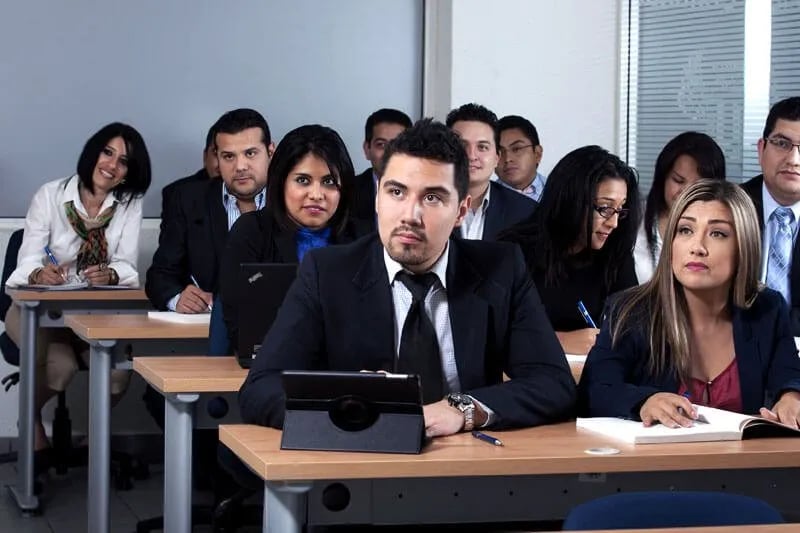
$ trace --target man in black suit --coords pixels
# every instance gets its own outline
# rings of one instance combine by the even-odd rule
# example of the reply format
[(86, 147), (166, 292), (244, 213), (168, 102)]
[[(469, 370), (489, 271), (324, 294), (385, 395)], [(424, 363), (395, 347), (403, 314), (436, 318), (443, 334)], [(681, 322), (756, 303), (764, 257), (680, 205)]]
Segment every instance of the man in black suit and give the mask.
[(224, 250), (229, 229), (241, 213), (264, 207), (267, 178), (267, 168), (274, 149), (267, 123), (261, 114), (251, 109), (237, 109), (222, 116), (215, 125), (214, 141), (221, 180), (199, 180), (183, 185), (172, 192), (172, 198), (167, 208), (175, 211), (164, 215), (159, 244), (147, 273), (145, 291), (155, 308), (186, 313), (202, 313), (209, 309), (218, 286), (219, 260)]
[(383, 108), (369, 115), (365, 125), (365, 138), (363, 146), (365, 158), (372, 163), (370, 167), (356, 177), (355, 209), (354, 216), (371, 224), (373, 229), (375, 222), (375, 201), (377, 178), (381, 171), (381, 162), (386, 145), (401, 133), (412, 125), (411, 119), (403, 112), (395, 109)]
[(168, 207), (174, 192), (185, 184), (196, 182), (207, 182), (209, 179), (219, 177), (219, 168), (215, 149), (214, 138), (215, 124), (208, 130), (206, 138), (205, 146), (202, 153), (203, 159), (203, 167), (194, 174), (178, 179), (165, 186), (162, 190), (162, 232), (163, 230), (163, 219), (165, 214), (169, 214), (173, 210)]
[[(349, 371), (390, 371), (420, 374), (423, 388), (426, 435), (442, 436), (477, 427), (501, 428), (539, 425), (565, 419), (572, 414), (576, 391), (564, 354), (548, 321), (519, 249), (513, 245), (450, 238), (453, 229), (463, 221), (470, 203), (468, 159), (457, 137), (442, 124), (424, 119), (396, 138), (386, 149), (376, 202), (378, 233), (346, 245), (309, 251), (240, 391), (240, 404), (244, 421), (281, 428), (286, 408), (281, 383), (282, 369), (323, 369)], [(503, 371), (512, 379), (503, 382)]]
[(492, 111), (481, 105), (470, 103), (453, 110), (447, 116), (446, 123), (459, 137), (466, 151), (469, 162), (469, 194), (472, 199), (469, 210), (460, 229), (460, 236), (469, 239), (495, 240), (500, 232), (527, 218), (533, 213), (538, 203), (491, 180), (494, 171), (499, 161), (499, 136), (497, 130), (498, 119)]
[[(770, 109), (762, 136), (758, 141), (758, 153), (762, 174), (751, 179), (742, 185), (757, 207), (763, 237), (762, 279), (769, 287), (781, 292), (790, 304), (793, 334), (800, 337), (800, 262), (792, 261), (795, 256), (800, 257), (800, 243), (797, 239), (797, 225), (800, 218), (800, 97), (791, 97), (778, 102)], [(786, 254), (782, 253), (781, 240), (786, 243)]]

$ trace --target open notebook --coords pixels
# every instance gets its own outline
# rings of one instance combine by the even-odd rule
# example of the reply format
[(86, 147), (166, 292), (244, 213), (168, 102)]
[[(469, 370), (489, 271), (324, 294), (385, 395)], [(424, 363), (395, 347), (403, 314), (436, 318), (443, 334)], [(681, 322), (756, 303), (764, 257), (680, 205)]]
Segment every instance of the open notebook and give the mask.
[(643, 426), (642, 422), (615, 418), (578, 418), (576, 422), (577, 427), (631, 443), (638, 444), (740, 440), (747, 438), (791, 436), (800, 436), (800, 431), (760, 417), (740, 414), (732, 412), (703, 406), (696, 406), (699, 418), (691, 428), (670, 428), (660, 424), (648, 427)]

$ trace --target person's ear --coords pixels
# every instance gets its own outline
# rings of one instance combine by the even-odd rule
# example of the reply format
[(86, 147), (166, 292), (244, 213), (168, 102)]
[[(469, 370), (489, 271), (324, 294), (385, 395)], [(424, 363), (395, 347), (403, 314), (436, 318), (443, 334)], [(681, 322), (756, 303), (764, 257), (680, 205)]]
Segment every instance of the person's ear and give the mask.
[(369, 161), (371, 161), (369, 151), (370, 146), (370, 142), (366, 140), (365, 140), (363, 144), (363, 149), (365, 158)]
[(540, 145), (538, 145), (534, 147), (534, 153), (537, 167), (540, 163), (543, 155), (543, 147)]
[(460, 227), (463, 221), (466, 216), (472, 201), (471, 195), (467, 194), (464, 199), (459, 202), (458, 210), (458, 214), (455, 223), (454, 227)]

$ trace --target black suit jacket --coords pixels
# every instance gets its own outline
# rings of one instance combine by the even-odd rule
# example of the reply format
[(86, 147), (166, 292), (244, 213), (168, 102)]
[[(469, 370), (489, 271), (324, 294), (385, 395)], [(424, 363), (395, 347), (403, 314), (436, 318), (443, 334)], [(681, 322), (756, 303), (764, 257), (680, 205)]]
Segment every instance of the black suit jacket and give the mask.
[(355, 177), (355, 201), (352, 216), (362, 220), (370, 224), (369, 229), (376, 230), (376, 222), (375, 201), (376, 191), (374, 181), (372, 168), (371, 167)]
[(163, 310), (167, 309), (167, 302), (191, 283), (190, 275), (194, 275), (203, 290), (216, 293), (218, 289), (219, 260), (222, 256), (228, 235), (227, 214), (222, 203), (222, 179), (217, 179), (187, 183), (173, 190), (167, 212), (162, 218), (159, 245), (154, 255), (152, 264), (147, 272), (145, 290), (152, 304), (157, 308)]
[[(231, 228), (225, 250), (221, 260), (221, 270), (220, 285), (224, 319), (231, 342), (235, 347), (238, 337), (238, 318), (240, 310), (238, 299), (238, 281), (241, 263), (298, 263), (296, 237), (297, 229), (288, 229), (280, 225), (268, 207), (260, 211), (243, 214)], [(350, 242), (372, 231), (361, 221), (351, 219), (340, 233), (331, 237), (331, 244), (340, 244)]]
[[(489, 204), (485, 216), (482, 241), (495, 241), (501, 232), (531, 216), (538, 206), (538, 202), (495, 182), (491, 181), (489, 186), (491, 190)], [(462, 237), (461, 228), (456, 228), (453, 232), (453, 237)]]
[[(796, 336), (800, 336), (800, 239), (795, 239), (792, 254), (792, 262), (790, 274), (790, 287), (791, 293), (790, 318), (792, 333)], [(766, 239), (764, 224), (762, 191), (763, 175), (759, 175), (749, 180), (743, 184), (741, 186), (750, 197), (755, 205), (758, 215), (758, 220), (762, 233), (762, 239)]]
[[(447, 295), (458, 375), (463, 390), (491, 408), (497, 417), (492, 427), (534, 426), (568, 418), (573, 412), (577, 391), (562, 349), (547, 319), (518, 247), (509, 244), (450, 239), (447, 279)], [(272, 327), (266, 336), (239, 395), (242, 417), (247, 422), (281, 428), (286, 404), (279, 373), (286, 369), (348, 370), (393, 370), (396, 356), (393, 302), (381, 242), (372, 234), (350, 244), (314, 250), (307, 254)], [(512, 380), (503, 383), (504, 370)]]
[[(786, 304), (781, 295), (773, 290), (764, 289), (749, 309), (733, 308), (733, 334), (741, 391), (743, 413), (757, 414), (760, 407), (772, 405), (785, 390), (800, 390), (800, 363), (792, 334), (789, 330)], [(672, 372), (654, 376), (646, 369), (650, 355), (648, 325), (645, 320), (637, 320), (619, 340), (616, 346), (612, 346), (610, 331), (612, 320), (606, 319), (597, 338), (597, 342), (588, 355), (580, 380), (581, 410), (585, 416), (619, 417), (638, 419), (641, 405), (652, 395), (658, 392), (678, 392), (680, 383)], [(650, 316), (651, 310), (637, 311), (636, 318)]]
[(211, 179), (203, 167), (194, 174), (178, 179), (163, 187), (162, 192), (162, 221), (164, 216), (169, 214), (172, 210), (170, 206), (174, 195), (175, 191), (188, 184), (199, 182), (206, 182)]

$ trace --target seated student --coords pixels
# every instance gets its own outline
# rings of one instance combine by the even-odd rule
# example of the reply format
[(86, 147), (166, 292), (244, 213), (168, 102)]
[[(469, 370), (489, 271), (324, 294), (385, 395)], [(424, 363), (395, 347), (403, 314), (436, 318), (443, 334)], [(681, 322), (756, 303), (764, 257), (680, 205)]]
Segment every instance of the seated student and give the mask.
[(646, 201), (644, 216), (638, 232), (634, 252), (634, 256), (637, 279), (640, 284), (648, 281), (652, 276), (658, 261), (662, 245), (662, 237), (673, 201), (685, 188), (700, 179), (725, 179), (726, 175), (724, 154), (716, 142), (706, 134), (690, 131), (680, 134), (669, 141), (661, 151), (656, 161), (651, 188)]
[(445, 123), (458, 135), (467, 154), (469, 165), (469, 193), (471, 201), (467, 214), (457, 234), (465, 239), (488, 240), (492, 241), (497, 239), (499, 233), (530, 216), (536, 209), (537, 203), (523, 195), (518, 194), (491, 180), (499, 159), (499, 135), (497, 131), (497, 117), (492, 111), (481, 105), (470, 103), (449, 111)]
[[(281, 370), (290, 369), (394, 371), (421, 374), (427, 436), (435, 437), (483, 426), (498, 428), (532, 426), (566, 419), (572, 414), (576, 387), (557, 340), (545, 316), (519, 250), (512, 245), (450, 238), (452, 232), (462, 221), (469, 206), (469, 162), (457, 136), (440, 123), (425, 118), (387, 145), (377, 199), (378, 233), (348, 244), (309, 251), (301, 264), (300, 271), (258, 353), (239, 395), (243, 421), (280, 428), (284, 421), (285, 399), (281, 384)], [(503, 371), (512, 379), (503, 383)]]
[(371, 231), (364, 223), (357, 225), (351, 217), (353, 201), (354, 175), (353, 166), (342, 139), (333, 129), (318, 125), (305, 125), (289, 132), (277, 146), (268, 171), (267, 207), (263, 210), (242, 215), (231, 229), (222, 262), (220, 279), (224, 318), (231, 343), (235, 345), (238, 334), (238, 278), (240, 263), (299, 263), (307, 251), (332, 244), (348, 242)]
[(695, 414), (691, 403), (765, 416), (796, 427), (800, 418), (800, 360), (789, 328), (788, 307), (777, 292), (759, 285), (760, 243), (757, 217), (753, 204), (741, 188), (725, 181), (702, 180), (687, 188), (676, 200), (664, 231), (664, 246), (652, 280), (621, 294), (611, 303), (597, 343), (587, 358), (580, 383), (583, 410), (590, 416), (618, 416), (641, 420), (648, 426), (657, 422), (674, 427), (690, 425)]
[(523, 117), (515, 115), (508, 115), (498, 120), (497, 127), (499, 138), (498, 146), (499, 150), (499, 160), (496, 171), (500, 183), (538, 202), (544, 189), (547, 177), (537, 171), (543, 155), (543, 148), (540, 143), (538, 132), (533, 124)]
[(520, 244), (550, 321), (566, 354), (586, 354), (593, 345), (598, 332), (580, 313), (578, 303), (582, 301), (592, 319), (599, 322), (606, 299), (615, 292), (636, 285), (632, 251), (638, 220), (639, 199), (635, 171), (614, 155), (598, 146), (587, 146), (572, 151), (559, 161), (551, 173), (537, 212), (525, 222), (509, 230), (500, 238)]
[[(120, 123), (112, 123), (102, 128), (87, 141), (79, 157), (76, 175), (44, 184), (34, 195), (26, 216), (23, 239), (19, 253), (17, 267), (6, 282), (10, 288), (26, 284), (60, 285), (79, 277), (90, 285), (122, 285), (137, 287), (139, 283), (137, 267), (139, 237), (142, 217), (142, 198), (151, 183), (151, 170), (149, 154), (141, 136), (133, 127)], [(48, 446), (39, 411), (49, 399), (66, 388), (79, 367), (76, 355), (88, 348), (68, 328), (60, 329), (38, 329), (37, 334), (37, 371), (35, 446), (37, 450)], [(12, 304), (6, 318), (6, 330), (13, 341), (20, 346), (20, 309)], [(128, 386), (129, 371), (112, 370), (111, 395), (120, 396)], [(53, 264), (45, 251), (48, 247), (58, 264)]]

